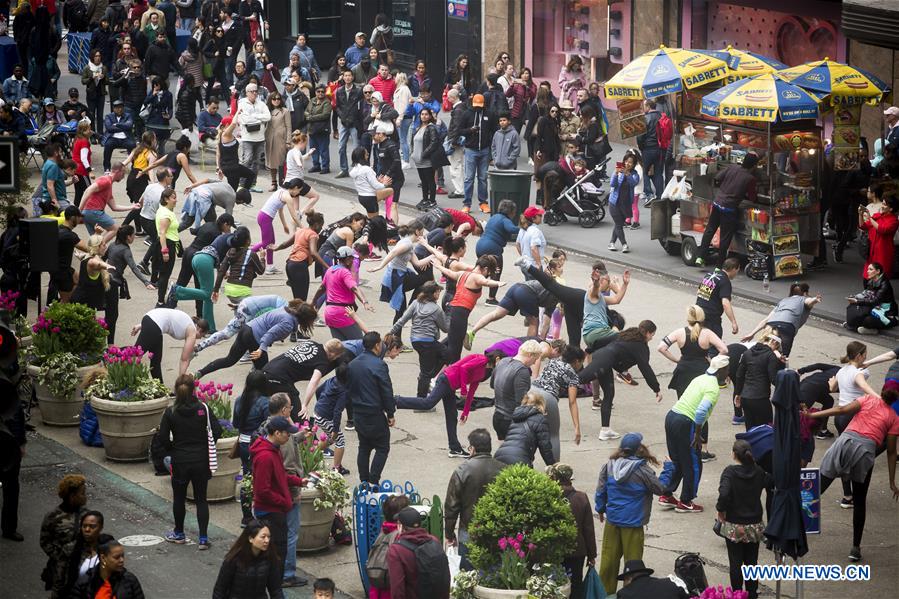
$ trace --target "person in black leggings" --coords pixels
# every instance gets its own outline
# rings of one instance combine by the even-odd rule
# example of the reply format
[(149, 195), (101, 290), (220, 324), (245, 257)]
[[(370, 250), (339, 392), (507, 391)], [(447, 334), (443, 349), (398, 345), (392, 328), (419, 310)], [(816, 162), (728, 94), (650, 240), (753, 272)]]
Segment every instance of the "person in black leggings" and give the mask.
[(206, 497), (208, 481), (211, 477), (209, 455), (207, 428), (211, 430), (212, 436), (216, 440), (221, 436), (222, 430), (217, 418), (211, 413), (205, 403), (199, 401), (194, 397), (195, 379), (191, 374), (181, 374), (174, 385), (175, 397), (174, 405), (165, 410), (160, 425), (160, 435), (171, 458), (174, 529), (165, 535), (167, 541), (181, 545), (187, 542), (184, 527), (188, 484), (193, 487), (199, 531), (198, 546), (201, 551), (211, 548), (208, 535), (209, 511)]
[[(177, 311), (181, 317), (190, 318), (183, 312), (167, 308), (155, 308), (143, 316), (141, 323), (132, 327), (131, 336), (138, 336), (135, 345), (147, 352), (151, 352), (150, 365), (151, 376), (162, 381), (161, 363), (163, 354), (163, 332), (154, 317), (160, 318), (160, 322)], [(184, 337), (177, 337), (169, 331), (169, 335), (178, 340), (183, 340), (184, 344), (181, 354), (179, 370), (179, 374), (185, 374), (194, 353), (196, 341), (209, 333), (209, 324), (203, 319), (191, 318), (193, 324), (184, 327)]]
[(318, 251), (320, 240), (319, 234), (324, 226), (324, 216), (316, 211), (306, 214), (308, 229), (298, 228), (295, 235), (273, 249), (277, 251), (291, 247), (291, 253), (287, 260), (285, 269), (289, 285), (294, 299), (301, 299), (307, 302), (310, 282), (309, 267), (313, 260), (325, 271), (331, 266), (322, 258)]

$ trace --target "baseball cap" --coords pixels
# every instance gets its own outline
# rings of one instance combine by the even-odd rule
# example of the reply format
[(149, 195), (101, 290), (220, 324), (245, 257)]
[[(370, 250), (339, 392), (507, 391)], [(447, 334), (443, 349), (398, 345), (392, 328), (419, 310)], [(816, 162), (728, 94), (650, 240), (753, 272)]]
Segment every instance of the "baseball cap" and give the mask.
[(357, 32), (354, 37), (356, 38), (361, 37), (365, 38), (366, 37), (366, 33), (359, 31), (361, 32)]
[(112, 107), (120, 106), (124, 106), (124, 101), (117, 99), (112, 102)]
[(619, 445), (620, 449), (632, 452), (638, 450), (643, 440), (643, 436), (639, 433), (632, 432), (624, 435)]
[(542, 208), (535, 206), (529, 206), (523, 213), (524, 217), (530, 219), (535, 217), (535, 216), (544, 214), (544, 210)]
[(471, 102), (473, 106), (483, 107), (485, 99), (483, 95), (479, 94), (476, 94), (472, 96)]
[(709, 367), (707, 371), (708, 373), (713, 374), (719, 370), (728, 366), (729, 366), (729, 357), (725, 355), (718, 355), (711, 359)]
[(342, 259), (354, 256), (353, 249), (348, 246), (343, 246), (338, 249), (336, 255), (338, 259)]
[(258, 88), (256, 84), (251, 83), (246, 86), (245, 91), (247, 92), (254, 91), (258, 91)]
[(53, 98), (47, 97), (48, 98), (44, 98), (43, 102), (42, 102), (44, 106), (55, 105), (55, 101)]
[(77, 206), (71, 205), (64, 210), (64, 218), (67, 220), (77, 217), (83, 216), (81, 210)]
[(884, 111), (884, 115), (888, 115), (895, 116), (899, 117), (899, 107), (893, 106), (891, 106)]
[(267, 430), (269, 434), (276, 432), (288, 432), (292, 434), (296, 433), (300, 430), (285, 417), (281, 416), (277, 416), (270, 419), (267, 426)]
[(77, 97), (80, 93), (78, 88), (74, 87), (73, 87), (68, 90), (68, 95), (71, 96), (75, 96)]
[(397, 520), (406, 528), (418, 528), (421, 524), (422, 516), (418, 510), (412, 507), (407, 506), (400, 511), (397, 516)]

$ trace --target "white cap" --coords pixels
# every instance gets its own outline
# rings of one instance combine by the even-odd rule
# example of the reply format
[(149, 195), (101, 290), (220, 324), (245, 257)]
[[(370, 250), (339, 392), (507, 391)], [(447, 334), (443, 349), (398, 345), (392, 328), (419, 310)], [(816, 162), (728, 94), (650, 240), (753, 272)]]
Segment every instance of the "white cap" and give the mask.
[(884, 111), (884, 115), (888, 115), (895, 116), (899, 117), (899, 109), (895, 106), (891, 106)]
[(720, 355), (720, 354), (711, 359), (710, 363), (710, 367), (708, 368), (707, 372), (712, 374), (728, 366), (729, 366), (729, 357), (726, 355)]
[(393, 124), (388, 122), (378, 121), (374, 129), (374, 133), (382, 133), (388, 136), (393, 134), (394, 128)]
[(354, 252), (352, 248), (348, 246), (343, 246), (337, 249), (336, 255), (338, 259), (342, 259), (353, 256)]
[(383, 97), (382, 93), (378, 91), (374, 91), (371, 95), (370, 101), (376, 101), (379, 103), (383, 103)]

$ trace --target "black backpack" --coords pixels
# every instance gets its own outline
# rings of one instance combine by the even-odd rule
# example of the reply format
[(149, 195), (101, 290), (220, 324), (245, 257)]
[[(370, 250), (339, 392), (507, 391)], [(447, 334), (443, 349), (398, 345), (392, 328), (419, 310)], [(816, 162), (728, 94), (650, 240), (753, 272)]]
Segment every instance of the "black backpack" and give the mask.
[(434, 539), (430, 539), (423, 544), (417, 545), (405, 539), (401, 539), (397, 542), (414, 553), (417, 573), (417, 597), (423, 598), (434, 597), (447, 597), (450, 586), (450, 576), (448, 560), (441, 544)]
[(708, 583), (706, 575), (704, 571), (704, 562), (698, 553), (686, 553), (679, 556), (675, 562), (675, 575), (685, 582), (691, 597), (699, 595), (708, 587)]
[(437, 205), (418, 217), (418, 219), (422, 224), (426, 231), (431, 231), (437, 228), (437, 226), (440, 221), (448, 212)]

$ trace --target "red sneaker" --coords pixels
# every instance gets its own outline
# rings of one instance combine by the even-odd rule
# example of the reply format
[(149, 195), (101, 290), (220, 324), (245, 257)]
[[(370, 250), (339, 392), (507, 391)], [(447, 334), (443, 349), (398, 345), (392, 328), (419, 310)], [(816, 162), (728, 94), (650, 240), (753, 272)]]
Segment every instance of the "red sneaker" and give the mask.
[(703, 507), (700, 505), (693, 502), (687, 503), (678, 502), (674, 510), (678, 513), (698, 513), (703, 512)]
[(670, 495), (662, 495), (657, 499), (658, 503), (662, 508), (667, 509), (671, 509), (676, 507), (680, 502)]
[(442, 187), (437, 187), (436, 191), (436, 195), (447, 195), (448, 192)]

